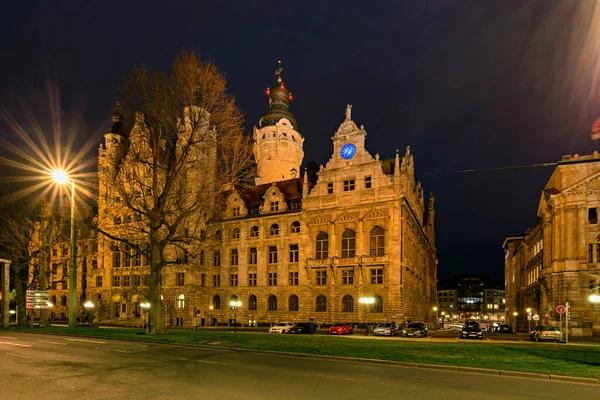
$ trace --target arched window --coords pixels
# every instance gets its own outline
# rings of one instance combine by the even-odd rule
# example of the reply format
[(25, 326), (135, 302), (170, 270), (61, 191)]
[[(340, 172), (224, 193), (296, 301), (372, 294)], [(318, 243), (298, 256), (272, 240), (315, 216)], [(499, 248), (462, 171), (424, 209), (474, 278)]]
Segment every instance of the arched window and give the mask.
[(373, 296), (375, 300), (373, 304), (371, 306), (371, 312), (376, 313), (382, 313), (383, 311), (383, 302), (381, 297), (376, 295), (377, 296)]
[(62, 296), (61, 297), (61, 306), (66, 306), (67, 304), (67, 297), (68, 296), (64, 295)]
[(325, 312), (327, 311), (327, 307), (326, 298), (324, 295), (319, 295), (316, 299), (316, 311), (319, 312)]
[(220, 300), (220, 296), (219, 295), (215, 295), (213, 298), (213, 308), (217, 310), (219, 310), (221, 306)]
[(342, 298), (342, 312), (353, 312), (354, 310), (354, 301), (352, 296), (348, 295), (347, 295)]
[(328, 258), (328, 234), (322, 231), (317, 234), (316, 241), (316, 259), (324, 259)]
[(293, 221), (291, 225), (291, 233), (300, 233), (301, 231), (301, 226), (299, 221)]
[(238, 296), (236, 295), (232, 295), (230, 298), (230, 302), (234, 301), (238, 301)]
[(355, 257), (356, 243), (356, 232), (350, 229), (346, 229), (342, 235), (342, 253), (341, 258), (350, 258)]
[(383, 256), (384, 254), (384, 229), (378, 226), (375, 226), (370, 232), (370, 257)]
[(289, 311), (298, 311), (299, 309), (299, 303), (298, 296), (294, 295), (293, 295), (289, 297), (288, 303), (288, 307)]
[(217, 230), (215, 236), (217, 240), (221, 241), (222, 239), (222, 232), (221, 230)]
[(277, 311), (277, 297), (274, 295), (270, 295), (268, 299), (268, 311)]
[(181, 294), (177, 297), (176, 308), (181, 309), (185, 307), (185, 295), (183, 294)]
[(240, 229), (238, 228), (234, 228), (232, 232), (232, 239), (239, 239), (240, 237)]
[(248, 310), (257, 310), (257, 298), (255, 295), (251, 295), (249, 298), (248, 303)]
[(273, 236), (279, 235), (279, 225), (277, 224), (272, 224), (270, 228), (270, 235)]
[(50, 301), (53, 305), (57, 305), (56, 301), (56, 297), (54, 294), (52, 297), (51, 295)]
[(259, 235), (259, 230), (258, 226), (252, 226), (251, 230), (250, 231), (250, 237), (253, 238), (257, 238)]

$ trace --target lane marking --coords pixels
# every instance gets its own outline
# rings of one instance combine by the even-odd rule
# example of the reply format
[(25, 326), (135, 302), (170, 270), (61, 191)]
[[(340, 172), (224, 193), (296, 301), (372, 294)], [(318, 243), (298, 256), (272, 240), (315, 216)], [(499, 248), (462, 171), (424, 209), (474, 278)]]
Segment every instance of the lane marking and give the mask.
[(77, 342), (95, 343), (96, 344), (105, 344), (106, 342), (101, 341), (97, 341), (81, 339), (74, 339), (66, 338), (65, 340)]
[(32, 359), (35, 357), (31, 357), (16, 353), (12, 353), (8, 352), (6, 354), (19, 357), (23, 358)]
[(219, 363), (222, 365), (228, 365), (228, 363)]
[(117, 352), (126, 353), (131, 353), (131, 351), (121, 350), (116, 349), (113, 351)]
[(18, 340), (20, 339), (16, 337), (0, 336), (0, 338), (5, 339)]
[(217, 362), (204, 360), (196, 360), (197, 362), (211, 364), (218, 364)]
[(67, 345), (66, 343), (62, 343), (50, 341), (41, 340), (37, 340), (37, 342), (45, 343), (50, 344), (61, 345), (65, 346)]
[(188, 359), (186, 358), (179, 358), (179, 360), (188, 361)]
[(145, 347), (149, 347), (146, 345), (142, 345), (138, 346), (144, 348)]
[(18, 343), (6, 342), (0, 341), (0, 344), (4, 344), (14, 346), (29, 348), (34, 347), (30, 345), (16, 344)]

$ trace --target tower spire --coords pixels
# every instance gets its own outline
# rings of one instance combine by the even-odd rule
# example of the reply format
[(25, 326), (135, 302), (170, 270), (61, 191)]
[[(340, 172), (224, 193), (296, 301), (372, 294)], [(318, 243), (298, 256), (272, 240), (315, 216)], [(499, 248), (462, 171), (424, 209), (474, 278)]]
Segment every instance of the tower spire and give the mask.
[(283, 70), (282, 63), (280, 59), (278, 62), (278, 68), (274, 73), (277, 77), (277, 81), (280, 85), (283, 81), (282, 80), (281, 74)]

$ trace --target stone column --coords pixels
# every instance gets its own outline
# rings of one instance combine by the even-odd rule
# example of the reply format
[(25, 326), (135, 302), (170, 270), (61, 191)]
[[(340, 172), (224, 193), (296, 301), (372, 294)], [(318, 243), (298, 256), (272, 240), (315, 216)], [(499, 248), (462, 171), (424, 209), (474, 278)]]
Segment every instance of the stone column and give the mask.
[(559, 259), (561, 255), (560, 248), (560, 229), (561, 217), (559, 209), (555, 209), (554, 214), (552, 221), (552, 260), (555, 261)]
[(567, 219), (567, 213), (564, 208), (560, 210), (560, 221), (561, 221), (559, 229), (560, 229), (559, 252), (559, 258), (563, 260), (566, 258), (567, 247), (567, 223), (566, 225)]
[(552, 252), (554, 248), (553, 243), (552, 227), (550, 218), (545, 213), (543, 223), (543, 235), (544, 245), (543, 260), (543, 264), (544, 268), (549, 267), (553, 259)]
[(565, 229), (564, 243), (565, 247), (564, 252), (565, 259), (572, 260), (574, 256), (575, 240), (576, 235), (575, 234), (576, 230), (574, 214), (575, 210), (573, 207), (567, 207), (564, 212), (566, 217), (563, 226), (564, 231)]
[(587, 259), (587, 254), (586, 231), (586, 225), (585, 214), (586, 210), (585, 205), (578, 205), (577, 208), (577, 230), (578, 234), (577, 247), (577, 258), (583, 261)]

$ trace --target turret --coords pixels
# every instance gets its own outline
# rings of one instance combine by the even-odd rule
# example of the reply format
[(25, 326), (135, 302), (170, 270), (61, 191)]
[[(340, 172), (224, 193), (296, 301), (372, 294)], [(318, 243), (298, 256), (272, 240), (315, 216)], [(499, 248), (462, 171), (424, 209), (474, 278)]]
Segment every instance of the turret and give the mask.
[(267, 90), (270, 107), (268, 111), (263, 115), (253, 133), (254, 141), (254, 154), (257, 165), (257, 173), (256, 184), (262, 184), (300, 177), (300, 167), (304, 156), (303, 147), (304, 138), (297, 130), (297, 123), (295, 118), (288, 109), (292, 96), (284, 84), (281, 75), (282, 69), (281, 65), (275, 73), (277, 77), (277, 84)]

